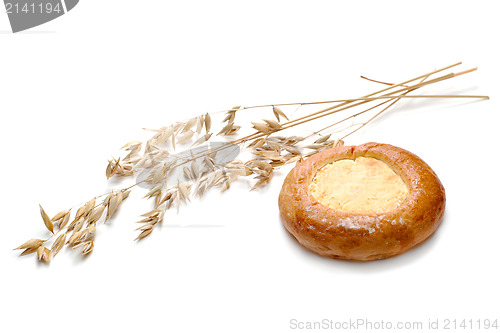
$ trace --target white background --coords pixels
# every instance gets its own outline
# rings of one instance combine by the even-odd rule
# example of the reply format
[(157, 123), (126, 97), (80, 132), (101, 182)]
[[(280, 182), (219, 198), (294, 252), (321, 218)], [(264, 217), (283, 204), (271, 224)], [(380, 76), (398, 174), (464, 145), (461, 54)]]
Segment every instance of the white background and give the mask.
[[(168, 1), (82, 0), (72, 11), (58, 19), (20, 34), (11, 34), (7, 15), (0, 14), (0, 87), (2, 178), (0, 263), (0, 332), (124, 331), (175, 332), (291, 332), (290, 319), (302, 321), (365, 319), (376, 321), (424, 321), (430, 319), (500, 319), (498, 187), (499, 97), (498, 5), (496, 1), (424, 1), (414, 2), (388, 1)], [(459, 61), (465, 62), (457, 71), (478, 66), (479, 71), (426, 88), (421, 93), (485, 94), (491, 101), (445, 100), (406, 101), (345, 141), (348, 145), (372, 141), (389, 143), (415, 152), (437, 172), (447, 191), (447, 208), (443, 224), (429, 241), (408, 253), (388, 260), (366, 263), (341, 262), (322, 258), (303, 250), (286, 232), (279, 221), (277, 201), (284, 170), (266, 190), (249, 192), (243, 185), (222, 195), (215, 193), (182, 209), (144, 242), (134, 243), (137, 216), (149, 209), (141, 191), (134, 192), (111, 224), (99, 228), (94, 253), (84, 261), (69, 251), (62, 251), (49, 266), (37, 264), (34, 256), (20, 257), (13, 249), (30, 238), (47, 237), (37, 208), (40, 202), (51, 215), (113, 188), (103, 175), (107, 160), (126, 142), (143, 136), (142, 127), (155, 128), (202, 113), (226, 109), (233, 106), (357, 97), (382, 88), (359, 78), (359, 74), (390, 82), (399, 82)]]

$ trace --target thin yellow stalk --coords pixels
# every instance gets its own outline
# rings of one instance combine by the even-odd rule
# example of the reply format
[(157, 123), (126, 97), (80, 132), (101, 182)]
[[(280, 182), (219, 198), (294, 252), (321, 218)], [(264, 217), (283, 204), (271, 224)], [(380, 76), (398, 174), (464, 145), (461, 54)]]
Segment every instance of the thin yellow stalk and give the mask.
[[(478, 68), (474, 68), (460, 72), (447, 74), (425, 82), (428, 77), (434, 74), (458, 65), (462, 63), (458, 63), (439, 69), (406, 81), (399, 83), (362, 97), (354, 99), (349, 99), (338, 105), (326, 108), (302, 117), (290, 121), (283, 124), (282, 128), (273, 132), (274, 133), (286, 129), (342, 111), (354, 107), (362, 105), (374, 100), (380, 99), (397, 100), (389, 106), (391, 106), (401, 98), (406, 98), (405, 94), (412, 91), (427, 85), (442, 81), (475, 71)], [(240, 144), (245, 142), (251, 140), (267, 136), (266, 133), (257, 132), (235, 140), (234, 140), (225, 145), (216, 148), (212, 151), (219, 151), (224, 149), (231, 144)], [(371, 97), (377, 94), (383, 92), (396, 88), (401, 86), (405, 87), (392, 92), (389, 94), (402, 93), (401, 95), (386, 95)], [(190, 159), (174, 166), (175, 167), (183, 165), (194, 159), (204, 156), (203, 151)], [(410, 86), (403, 86), (406, 84), (419, 79), (423, 79), (417, 84)], [(469, 98), (475, 98), (488, 99), (488, 96), (478, 96), (470, 95)], [(372, 109), (371, 108), (360, 112), (364, 113)], [(387, 108), (377, 114), (375, 117), (384, 112)], [(318, 101), (311, 104), (320, 104)], [(449, 97), (456, 97), (454, 94)], [(357, 101), (359, 103), (350, 104)], [(275, 106), (284, 104), (274, 104)], [(356, 130), (349, 134), (355, 133)], [(426, 96), (424, 95), (416, 95), (419, 96)], [(437, 97), (438, 95), (432, 95)]]
[[(341, 139), (342, 140), (348, 136), (354, 133), (362, 128), (372, 121), (374, 119), (384, 112), (389, 108), (392, 106), (402, 98), (407, 96), (406, 94), (419, 88), (414, 88), (416, 89), (409, 90), (401, 95), (390, 104), (363, 123), (357, 128), (343, 136)], [(419, 83), (423, 83), (428, 77), (429, 76), (425, 76)]]
[[(400, 86), (405, 86), (405, 84), (421, 79), (457, 66), (463, 63), (461, 61), (457, 63), (453, 64), (433, 71), (416, 77), (397, 84), (391, 84), (391, 86), (361, 97), (362, 98), (370, 97), (397, 87)], [(324, 104), (336, 102), (337, 101), (321, 101), (317, 102), (304, 102), (290, 103), (268, 104), (252, 106), (245, 107), (241, 110), (257, 108), (277, 106), (302, 105), (307, 105)], [(218, 112), (226, 112), (231, 110), (224, 110)], [(467, 71), (477, 70), (475, 68)], [(339, 100), (342, 101), (350, 101), (348, 100)]]

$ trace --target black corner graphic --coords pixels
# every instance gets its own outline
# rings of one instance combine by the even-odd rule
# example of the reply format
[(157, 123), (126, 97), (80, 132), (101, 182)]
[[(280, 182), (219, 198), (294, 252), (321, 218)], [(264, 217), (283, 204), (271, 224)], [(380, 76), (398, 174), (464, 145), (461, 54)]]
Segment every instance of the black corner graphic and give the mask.
[(5, 7), (7, 15), (8, 15), (12, 30), (14, 33), (32, 28), (43, 24), (63, 15), (72, 9), (78, 4), (79, 0), (4, 0)]
[(66, 6), (67, 11), (69, 11), (75, 7), (79, 1), (80, 0), (65, 0)]

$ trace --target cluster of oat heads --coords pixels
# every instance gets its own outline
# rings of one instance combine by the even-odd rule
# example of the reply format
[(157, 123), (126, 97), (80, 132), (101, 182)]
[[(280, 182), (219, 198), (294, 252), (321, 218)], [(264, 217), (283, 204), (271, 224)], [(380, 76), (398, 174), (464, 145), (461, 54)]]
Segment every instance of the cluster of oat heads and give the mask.
[[(364, 126), (403, 98), (449, 98), (453, 97), (484, 98), (488, 96), (452, 95), (408, 95), (416, 89), (473, 71), (469, 70), (457, 73), (451, 73), (434, 78), (431, 76), (461, 64), (457, 63), (397, 84), (391, 84), (383, 89), (359, 98), (333, 101), (253, 106), (249, 107), (235, 106), (225, 112), (218, 122), (215, 116), (221, 113), (205, 114), (156, 129), (147, 129), (155, 134), (145, 142), (131, 141), (122, 147), (123, 156), (109, 159), (105, 174), (107, 178), (137, 176), (136, 184), (125, 189), (111, 192), (99, 203), (94, 198), (78, 208), (74, 215), (69, 209), (58, 213), (51, 219), (40, 206), (43, 222), (53, 236), (45, 240), (32, 239), (18, 247), (24, 255), (36, 252), (40, 261), (49, 262), (64, 246), (81, 249), (83, 256), (93, 251), (97, 223), (109, 221), (134, 186), (147, 187), (147, 193), (143, 196), (152, 202), (152, 209), (140, 217), (136, 240), (141, 240), (152, 234), (153, 230), (164, 222), (167, 211), (174, 209), (178, 211), (181, 205), (187, 204), (195, 197), (202, 198), (209, 189), (217, 189), (223, 192), (229, 189), (234, 181), (246, 177), (253, 178), (252, 191), (269, 183), (278, 168), (291, 163), (295, 163), (323, 150), (343, 145), (343, 139)], [(326, 121), (327, 126), (317, 129), (305, 136), (290, 134), (290, 130), (302, 124), (360, 107), (362, 110), (335, 121)], [(329, 103), (328, 107), (292, 119), (278, 106), (316, 106)], [(335, 127), (368, 112), (375, 112), (374, 116), (359, 124), (354, 130), (343, 136), (336, 136), (339, 132)], [(255, 109), (264, 111), (264, 117), (245, 122), (239, 115), (249, 115)], [(243, 161), (239, 151), (249, 153), (250, 157)], [(345, 130), (353, 125), (342, 128)]]
[(219, 133), (216, 135), (229, 136), (236, 135), (241, 128), (241, 126), (235, 124), (234, 122), (236, 117), (236, 113), (237, 111), (242, 109), (242, 107), (240, 106), (234, 106), (233, 108), (227, 111), (227, 114), (223, 120), (222, 119), (223, 126)]
[[(303, 143), (312, 141), (305, 137), (273, 135), (283, 129), (281, 121), (289, 120), (285, 112), (275, 106), (264, 108), (270, 110), (276, 119), (264, 119), (260, 122), (251, 122), (245, 125), (254, 133), (246, 136), (238, 136), (240, 129), (244, 128), (244, 123), (236, 124), (236, 113), (247, 109), (240, 106), (236, 106), (226, 111), (216, 130), (216, 136), (212, 131), (212, 116), (206, 114), (167, 126), (151, 130), (156, 133), (146, 142), (132, 141), (121, 147), (128, 154), (121, 158), (114, 158), (110, 160), (106, 169), (106, 177), (140, 174), (142, 178), (138, 183), (147, 185), (148, 191), (143, 198), (152, 199), (152, 210), (143, 214), (138, 222), (140, 226), (136, 229), (139, 233), (136, 240), (142, 239), (150, 235), (156, 226), (163, 222), (167, 211), (174, 208), (178, 211), (182, 203), (189, 203), (193, 197), (203, 197), (207, 190), (216, 188), (223, 192), (229, 189), (234, 181), (242, 177), (254, 177), (254, 184), (251, 191), (263, 186), (272, 179), (275, 169), (287, 164), (297, 162), (315, 152), (342, 144), (342, 140), (317, 140), (314, 147)], [(236, 146), (250, 152), (252, 157), (244, 161), (237, 159), (224, 160), (218, 157)], [(225, 140), (218, 145), (209, 144), (213, 135)], [(175, 153), (182, 148), (182, 153)]]
[(45, 263), (49, 263), (65, 246), (72, 249), (81, 249), (81, 254), (85, 256), (91, 253), (94, 248), (94, 242), (96, 233), (97, 223), (102, 220), (104, 223), (111, 219), (120, 205), (129, 195), (131, 189), (125, 189), (112, 192), (105, 197), (101, 202), (97, 203), (97, 198), (93, 198), (78, 208), (74, 214), (71, 213), (71, 209), (61, 211), (51, 218), (40, 205), (41, 216), (45, 226), (53, 235), (46, 239), (31, 239), (20, 246), (15, 250), (23, 250), (20, 256), (36, 253), (39, 261)]

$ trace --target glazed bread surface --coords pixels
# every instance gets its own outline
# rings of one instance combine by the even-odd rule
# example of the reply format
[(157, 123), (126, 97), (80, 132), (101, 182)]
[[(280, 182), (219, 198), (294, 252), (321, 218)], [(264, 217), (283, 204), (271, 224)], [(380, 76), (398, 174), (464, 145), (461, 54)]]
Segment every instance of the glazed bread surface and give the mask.
[[(279, 196), (279, 208), (282, 221), (286, 229), (296, 238), (299, 243), (309, 250), (320, 255), (338, 259), (367, 261), (387, 258), (407, 251), (428, 238), (438, 227), (443, 217), (445, 206), (445, 191), (436, 174), (426, 163), (413, 153), (387, 144), (367, 143), (359, 146), (345, 146), (329, 149), (313, 155), (295, 166), (286, 177)], [(383, 162), (397, 174), (407, 187), (407, 197), (389, 210), (383, 209), (378, 212), (368, 212), (354, 208), (347, 210), (333, 209), (322, 203), (311, 192), (311, 182), (322, 168), (337, 161), (346, 160), (354, 161), (360, 157), (376, 159)]]

